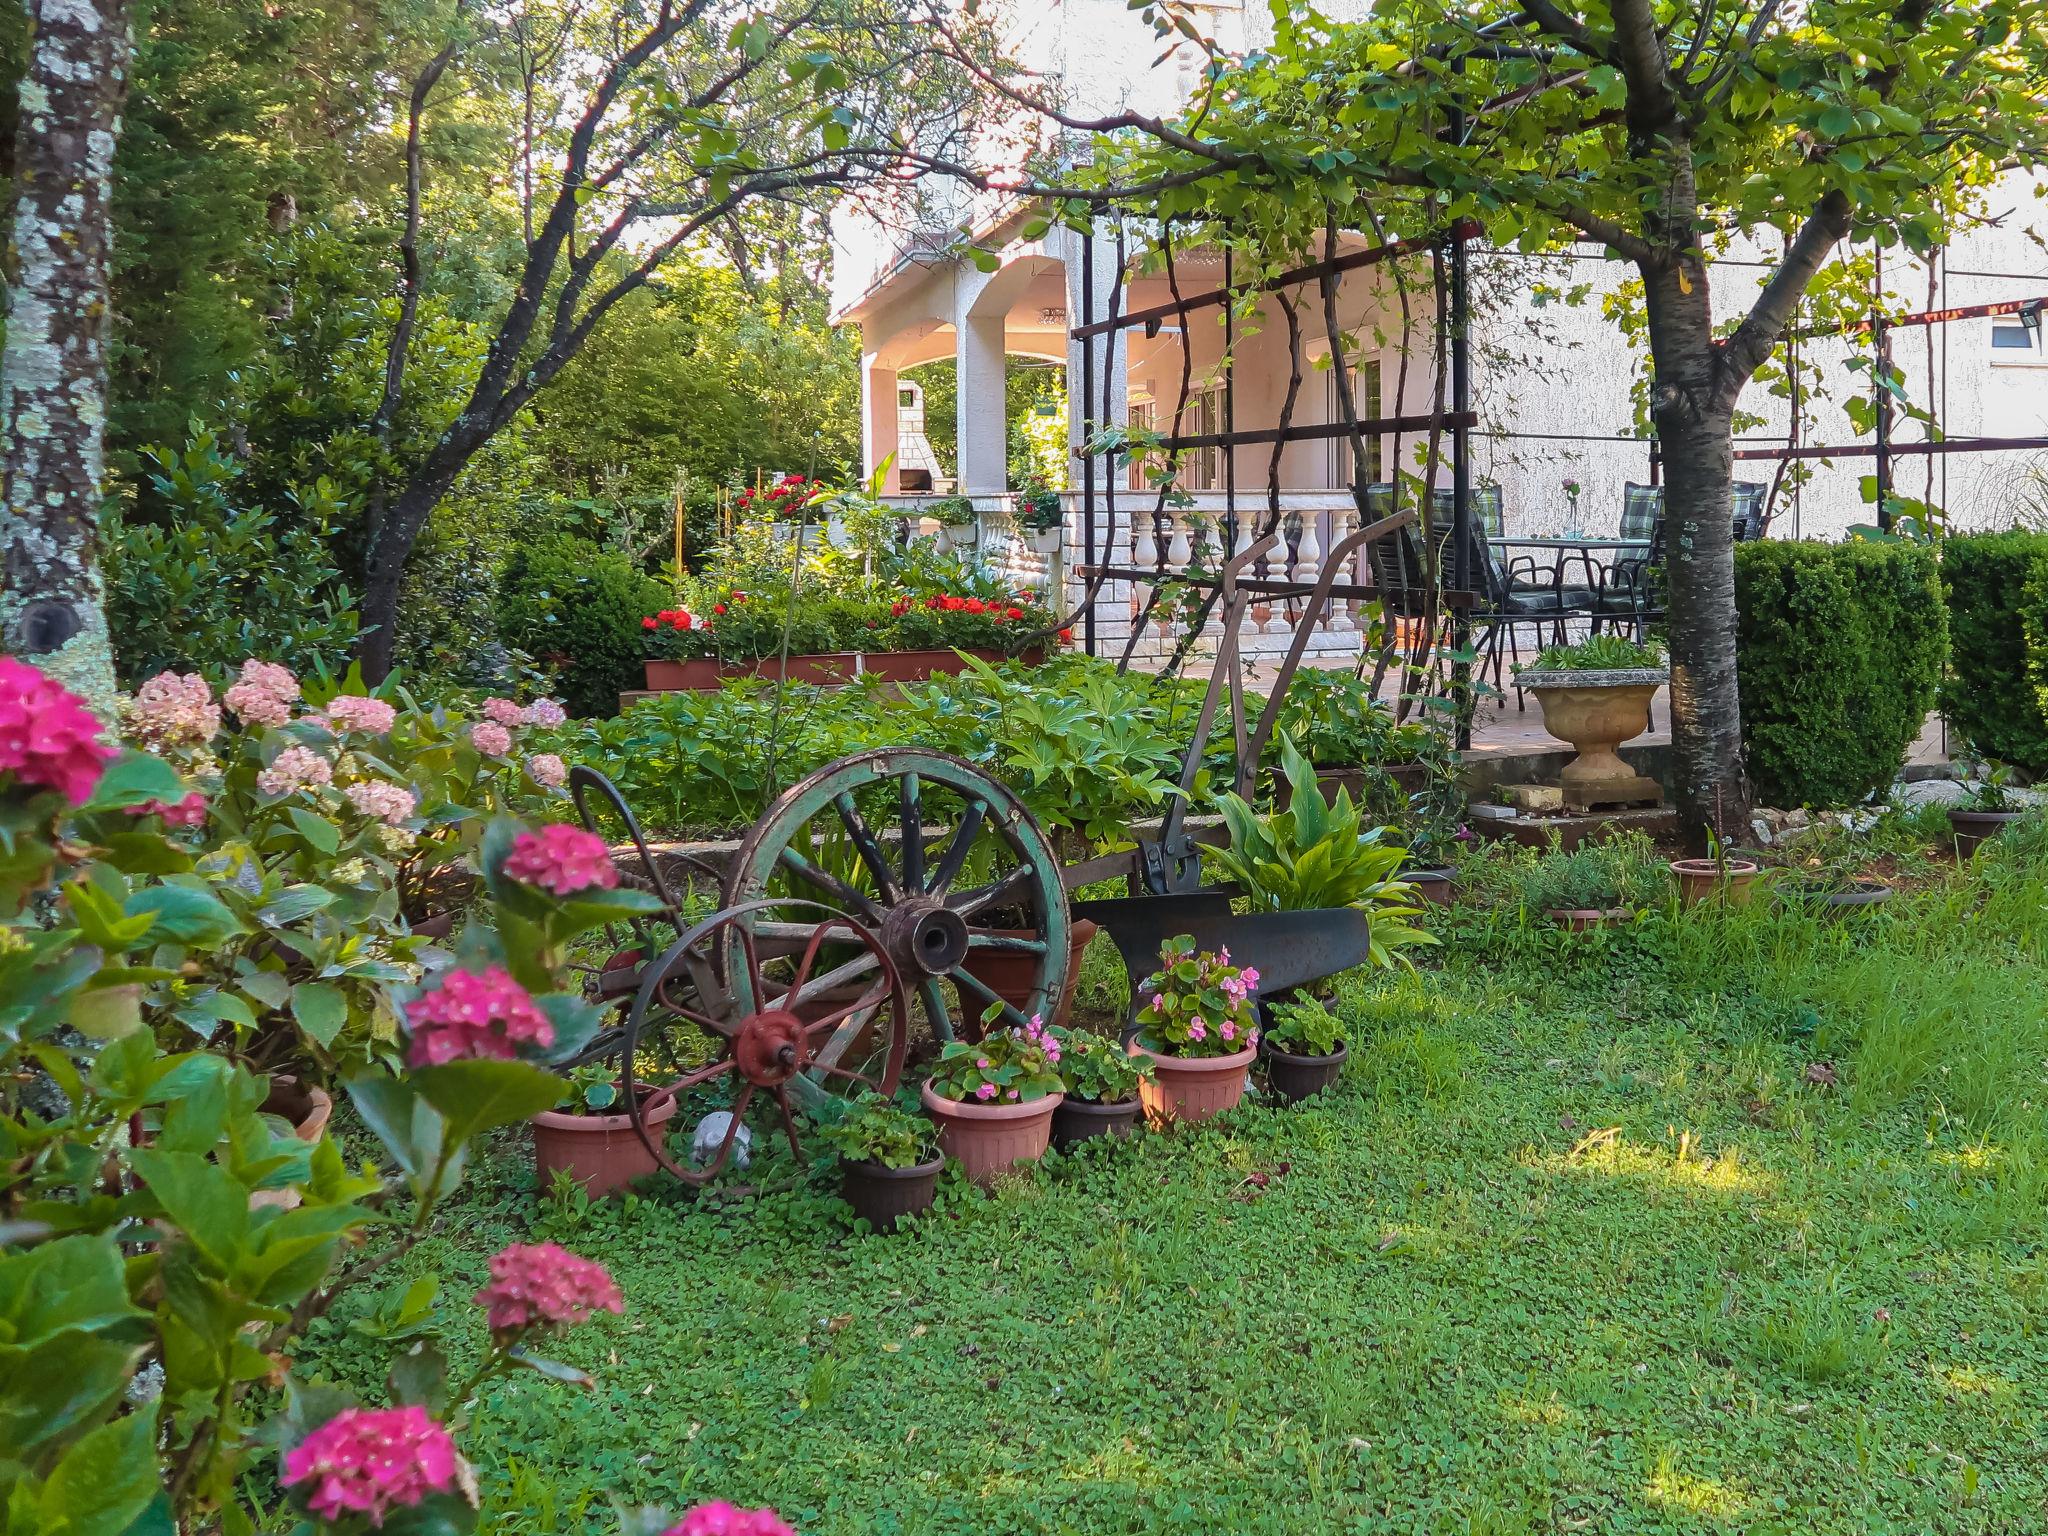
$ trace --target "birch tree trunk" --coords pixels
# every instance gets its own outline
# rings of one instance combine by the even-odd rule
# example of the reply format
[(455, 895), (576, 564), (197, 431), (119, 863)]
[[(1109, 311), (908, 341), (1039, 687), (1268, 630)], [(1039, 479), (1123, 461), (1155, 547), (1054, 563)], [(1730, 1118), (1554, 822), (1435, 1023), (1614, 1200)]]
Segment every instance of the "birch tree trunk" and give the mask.
[(112, 718), (115, 683), (97, 551), (104, 462), (112, 162), (128, 87), (131, 56), (129, 0), (25, 0), (31, 31), (27, 64), (20, 85), (14, 185), (15, 207), (6, 334), (0, 357), (0, 637), (8, 653), (33, 659)]

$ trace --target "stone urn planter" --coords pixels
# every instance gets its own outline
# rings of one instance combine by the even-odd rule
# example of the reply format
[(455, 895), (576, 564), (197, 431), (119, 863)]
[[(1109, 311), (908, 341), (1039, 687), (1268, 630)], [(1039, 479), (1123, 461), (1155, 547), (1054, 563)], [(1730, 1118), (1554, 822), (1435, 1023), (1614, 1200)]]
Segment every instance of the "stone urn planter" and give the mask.
[(1682, 904), (1690, 907), (1721, 897), (1731, 906), (1747, 905), (1751, 898), (1753, 885), (1761, 870), (1756, 862), (1732, 858), (1719, 861), (1709, 858), (1674, 860), (1669, 866), (1677, 881)]
[(1049, 1147), (1052, 1119), (1065, 1097), (1057, 1092), (1032, 1101), (1012, 1103), (953, 1101), (935, 1092), (928, 1081), (921, 1087), (922, 1104), (937, 1126), (942, 1153), (959, 1161), (968, 1179), (985, 1187), (1019, 1163), (1037, 1161)]
[(1174, 1122), (1201, 1123), (1238, 1106), (1244, 1091), (1247, 1072), (1257, 1055), (1256, 1047), (1221, 1056), (1199, 1057), (1170, 1056), (1150, 1050), (1133, 1040), (1125, 1047), (1132, 1056), (1150, 1059), (1154, 1068), (1154, 1078), (1140, 1083), (1140, 1098), (1147, 1120), (1157, 1128)]
[(1668, 680), (1668, 671), (1662, 667), (1637, 669), (1525, 670), (1516, 675), (1516, 686), (1537, 695), (1546, 731), (1573, 746), (1578, 755), (1560, 772), (1560, 784), (1566, 804), (1573, 809), (1659, 800), (1662, 790), (1656, 780), (1638, 774), (1618, 755), (1617, 747), (1649, 729), (1651, 701), (1658, 687)]

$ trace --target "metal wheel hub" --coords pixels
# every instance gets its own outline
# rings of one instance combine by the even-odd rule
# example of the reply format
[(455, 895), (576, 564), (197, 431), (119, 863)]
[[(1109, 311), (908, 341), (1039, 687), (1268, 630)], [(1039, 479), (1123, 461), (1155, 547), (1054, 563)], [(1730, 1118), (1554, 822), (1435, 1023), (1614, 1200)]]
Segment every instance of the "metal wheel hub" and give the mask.
[(949, 973), (963, 961), (969, 950), (969, 931), (967, 921), (938, 898), (914, 894), (887, 910), (879, 935), (898, 972), (908, 977), (937, 977)]
[(732, 1046), (734, 1062), (742, 1077), (755, 1086), (771, 1088), (788, 1081), (802, 1068), (806, 1054), (804, 1026), (796, 1014), (781, 1009), (749, 1015), (740, 1025)]

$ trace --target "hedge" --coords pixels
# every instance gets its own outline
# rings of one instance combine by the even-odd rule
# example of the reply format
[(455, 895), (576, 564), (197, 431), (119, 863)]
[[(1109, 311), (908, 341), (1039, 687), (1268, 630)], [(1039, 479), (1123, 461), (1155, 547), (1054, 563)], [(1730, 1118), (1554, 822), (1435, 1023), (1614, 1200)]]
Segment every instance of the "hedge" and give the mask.
[(1951, 625), (1951, 675), (1942, 688), (1943, 709), (1952, 725), (1979, 756), (2016, 765), (2035, 777), (2048, 772), (2048, 714), (2044, 714), (2044, 695), (2048, 695), (2048, 532), (2013, 531), (1951, 537), (1944, 545), (1943, 572)]
[(570, 711), (584, 716), (609, 716), (617, 711), (619, 693), (644, 686), (641, 619), (671, 601), (669, 586), (645, 574), (628, 556), (575, 535), (559, 534), (516, 547), (502, 572), (497, 609), (501, 637), (538, 658), (561, 665), (561, 688)]
[(1736, 550), (1737, 648), (1745, 759), (1752, 791), (1759, 803), (1780, 807), (1837, 808), (1855, 804), (1892, 781), (1935, 700), (1948, 639), (1937, 561), (1931, 549), (1913, 543), (1856, 541), (1840, 544), (1782, 541), (1745, 543)]

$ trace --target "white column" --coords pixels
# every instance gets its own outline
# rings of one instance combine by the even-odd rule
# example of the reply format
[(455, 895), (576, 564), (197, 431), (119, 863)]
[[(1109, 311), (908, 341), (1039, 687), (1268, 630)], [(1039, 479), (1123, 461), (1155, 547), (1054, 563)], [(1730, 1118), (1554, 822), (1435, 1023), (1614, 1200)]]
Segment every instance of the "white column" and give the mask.
[[(883, 461), (897, 454), (899, 449), (899, 383), (897, 370), (870, 355), (863, 358), (861, 375), (864, 473), (870, 477)], [(892, 461), (883, 489), (890, 494), (900, 490), (899, 465)]]
[(996, 495), (1006, 490), (1007, 429), (1005, 375), (1005, 324), (1003, 315), (960, 315), (955, 331), (958, 378), (956, 409), (959, 483), (958, 492), (965, 495)]
[[(1070, 461), (1068, 486), (1072, 492), (1066, 542), (1069, 560), (1078, 565), (1085, 559), (1081, 506), (1085, 472), (1079, 450), (1088, 436), (1089, 426), (1124, 425), (1129, 420), (1126, 333), (1120, 332), (1077, 340), (1069, 337), (1066, 349)], [(1054, 233), (1063, 265), (1070, 327), (1107, 319), (1116, 265), (1114, 227), (1100, 224), (1092, 248), (1092, 262), (1084, 262), (1084, 244), (1078, 232), (1062, 228)], [(1138, 534), (1149, 545), (1149, 528), (1134, 527), (1131, 515), (1136, 508), (1140, 524), (1148, 522), (1152, 497), (1118, 485), (1116, 530), (1119, 558)], [(1106, 476), (1127, 474), (1124, 468), (1111, 469), (1106, 460), (1097, 460), (1095, 470), (1097, 539), (1108, 538), (1104, 491)], [(1092, 270), (1092, 306), (1084, 303), (1084, 265)], [(1083, 380), (1092, 371), (1093, 388), (1083, 399)], [(1107, 600), (1098, 608), (1098, 620), (1108, 618)], [(1131, 308), (1127, 294), (1121, 309)]]

